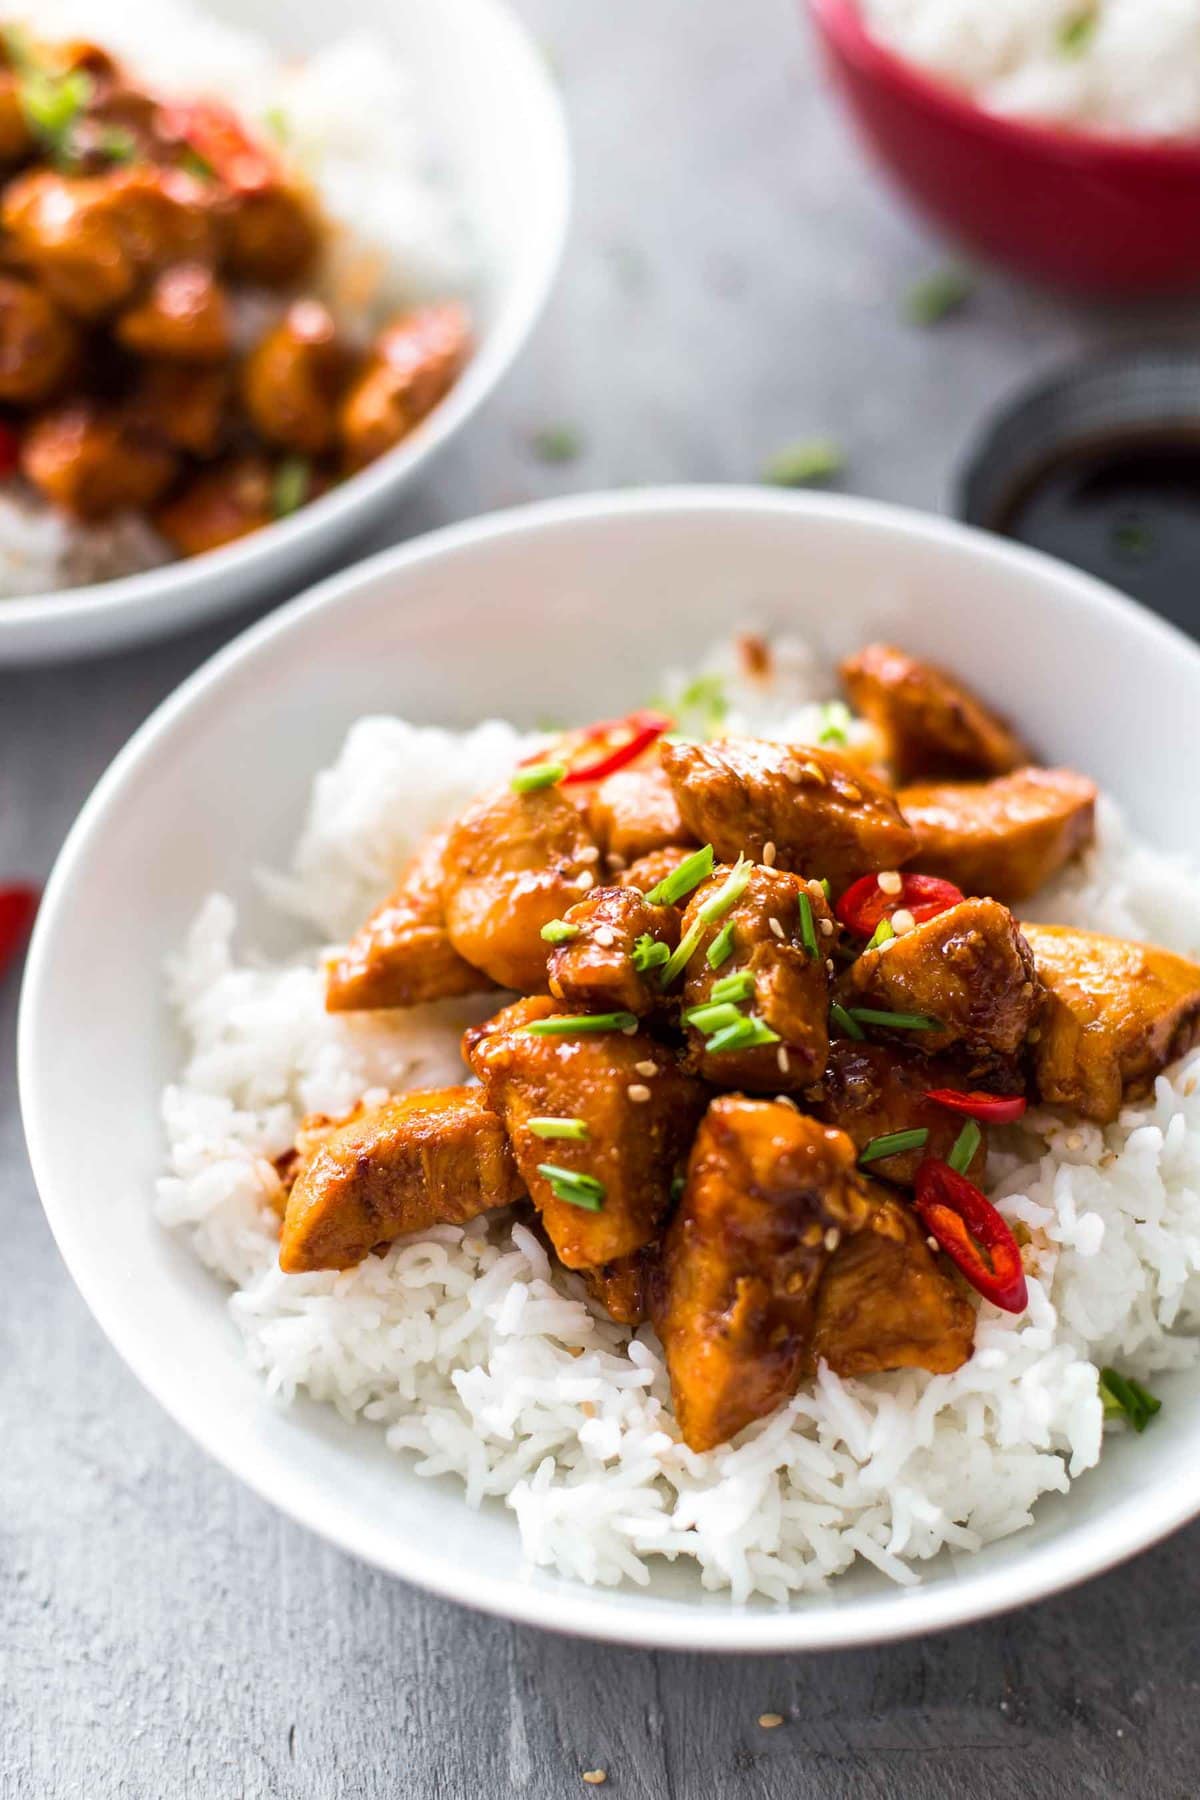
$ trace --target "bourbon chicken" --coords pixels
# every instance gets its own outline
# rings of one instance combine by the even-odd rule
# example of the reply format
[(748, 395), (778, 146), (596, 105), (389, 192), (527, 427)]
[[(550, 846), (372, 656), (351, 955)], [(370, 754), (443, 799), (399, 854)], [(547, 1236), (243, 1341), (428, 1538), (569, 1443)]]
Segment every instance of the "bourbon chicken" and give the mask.
[(594, 1307), (628, 1329), (651, 1324), (662, 1342), (678, 1432), (690, 1452), (712, 1451), (767, 1417), (823, 1369), (851, 1379), (904, 1368), (949, 1374), (971, 1356), (978, 1300), (1020, 1313), (1028, 1298), (1020, 1244), (985, 1194), (990, 1144), (1035, 1101), (1107, 1124), (1200, 1036), (1200, 966), (1160, 949), (1017, 918), (1003, 902), (1029, 899), (1092, 843), (1096, 789), (1072, 770), (1036, 768), (1014, 735), (952, 676), (878, 645), (846, 664), (847, 684), (890, 747), (891, 769), (857, 767), (821, 745), (719, 736), (700, 743), (668, 735), (669, 720), (647, 712), (575, 733), (447, 821), (395, 875), (395, 888), (327, 967), (326, 1002), (331, 1013), (385, 1012), (506, 989), (465, 1032), (461, 1050), (473, 1084), (396, 1097), (341, 1121), (307, 1121), (281, 1168), (283, 1269), (343, 1268), (400, 1238), (523, 1202), (552, 1253)]
[(371, 340), (364, 321), (379, 297), (365, 294), (343, 316), (317, 299), (334, 233), (309, 185), (285, 155), (216, 100), (180, 101), (146, 88), (98, 46), (44, 43), (13, 30), (0, 47), (0, 220), (6, 241), (0, 300), (0, 466), (70, 518), (95, 524), (129, 512), (143, 515), (175, 553), (189, 557), (233, 542), (285, 516), (391, 449), (416, 428), (452, 387), (470, 352), (470, 323), (458, 302), (430, 305), (391, 319)]

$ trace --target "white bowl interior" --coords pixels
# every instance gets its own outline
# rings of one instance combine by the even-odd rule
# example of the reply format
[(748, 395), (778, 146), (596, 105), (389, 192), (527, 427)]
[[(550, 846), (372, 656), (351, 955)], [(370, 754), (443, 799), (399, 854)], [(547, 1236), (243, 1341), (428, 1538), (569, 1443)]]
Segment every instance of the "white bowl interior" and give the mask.
[(1200, 787), (1184, 772), (1200, 698), (1200, 653), (1165, 626), (1066, 568), (954, 526), (856, 502), (683, 490), (675, 493), (566, 502), (461, 526), (349, 572), (257, 627), (190, 681), (134, 738), (89, 802), (54, 873), (35, 937), (23, 998), (20, 1067), (24, 1113), (38, 1183), (60, 1246), (85, 1297), (121, 1353), (174, 1416), (229, 1467), (286, 1510), (357, 1554), (449, 1595), (542, 1624), (666, 1646), (770, 1649), (861, 1642), (962, 1621), (1039, 1595), (1106, 1566), (1183, 1521), (1196, 1507), (1200, 1380), (1194, 1373), (1162, 1382), (1168, 1404), (1146, 1437), (1115, 1442), (1066, 1500), (1046, 1500), (1032, 1529), (969, 1558), (941, 1557), (918, 1589), (901, 1591), (868, 1571), (785, 1611), (734, 1608), (668, 1569), (649, 1591), (592, 1591), (522, 1567), (515, 1521), (500, 1506), (470, 1513), (455, 1483), (424, 1483), (367, 1428), (351, 1429), (317, 1405), (276, 1411), (247, 1370), (218, 1285), (150, 1215), (150, 1192), (162, 1155), (157, 1099), (179, 1053), (163, 1005), (161, 967), (206, 892), (219, 887), (245, 906), (250, 932), (270, 937), (251, 871), (284, 858), (302, 817), (310, 781), (356, 716), (375, 709), (462, 726), (486, 714), (594, 716), (645, 700), (663, 666), (683, 662), (748, 619), (804, 633), (831, 656), (875, 634), (949, 661), (1015, 718), (1046, 755), (1085, 768), (1118, 796), (1141, 831), (1164, 847), (1190, 849), (1200, 838)]
[[(472, 300), (478, 336), (474, 357), (448, 397), (404, 443), (364, 471), (295, 515), (225, 549), (149, 572), (87, 587), (0, 602), (0, 663), (76, 655), (173, 630), (244, 603), (330, 561), (340, 545), (378, 520), (420, 467), (463, 424), (502, 376), (533, 327), (556, 269), (565, 232), (569, 187), (569, 160), (562, 107), (543, 55), (502, 0), (345, 0), (339, 10), (339, 32), (366, 30), (394, 45), (413, 78), (423, 116), (450, 171), (477, 248), (478, 282)], [(330, 10), (313, 0), (280, 6), (273, 0), (205, 0), (211, 12), (276, 44), (283, 57), (298, 55), (330, 40)]]

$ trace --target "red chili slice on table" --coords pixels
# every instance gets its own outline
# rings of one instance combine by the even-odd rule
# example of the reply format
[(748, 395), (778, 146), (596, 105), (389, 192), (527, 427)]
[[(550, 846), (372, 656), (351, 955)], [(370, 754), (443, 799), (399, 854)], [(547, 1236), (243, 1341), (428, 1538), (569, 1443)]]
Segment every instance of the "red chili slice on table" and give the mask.
[(1019, 1247), (1003, 1217), (972, 1182), (939, 1159), (927, 1158), (918, 1167), (915, 1182), (915, 1210), (928, 1231), (971, 1285), (984, 1297), (1003, 1310), (1016, 1314), (1024, 1311), (1028, 1302), (1028, 1290)]
[(899, 892), (889, 893), (880, 888), (877, 875), (871, 873), (854, 882), (838, 900), (835, 911), (840, 922), (854, 934), (869, 938), (884, 919), (889, 919), (899, 910), (908, 910), (918, 925), (963, 902), (965, 896), (953, 883), (933, 876), (918, 874), (902, 874)]
[(559, 784), (565, 786), (599, 781), (637, 760), (673, 724), (670, 718), (656, 712), (642, 710), (618, 719), (602, 721), (567, 735), (557, 746), (539, 751), (524, 759), (522, 764), (559, 762), (566, 765), (567, 771)]
[(38, 898), (37, 890), (27, 884), (0, 886), (0, 976), (2, 976), (24, 942), (32, 925), (37, 910)]
[(978, 1090), (963, 1091), (947, 1089), (928, 1090), (927, 1098), (952, 1111), (969, 1116), (981, 1122), (1000, 1125), (1014, 1122), (1022, 1117), (1027, 1109), (1027, 1099), (1023, 1096), (1001, 1096)]

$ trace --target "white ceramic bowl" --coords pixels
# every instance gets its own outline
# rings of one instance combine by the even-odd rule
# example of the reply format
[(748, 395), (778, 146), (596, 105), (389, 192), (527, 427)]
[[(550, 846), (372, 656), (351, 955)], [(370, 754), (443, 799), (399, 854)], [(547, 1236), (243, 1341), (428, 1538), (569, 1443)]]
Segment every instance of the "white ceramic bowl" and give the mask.
[[(559, 262), (569, 210), (570, 163), (563, 110), (543, 53), (501, 0), (340, 0), (338, 32), (364, 28), (393, 43), (412, 75), (437, 142), (456, 174), (463, 210), (478, 243), (479, 283), (474, 305), (478, 347), (469, 365), (441, 406), (399, 447), (297, 514), (227, 548), (137, 575), (51, 594), (0, 602), (0, 664), (67, 658), (177, 631), (328, 567), (337, 550), (381, 520), (428, 459), (462, 427), (510, 366), (536, 322)], [(300, 54), (330, 41), (330, 9), (314, 0), (204, 0), (210, 11), (277, 45), (283, 55)]]
[(1047, 559), (950, 523), (856, 501), (733, 490), (678, 490), (569, 500), (456, 526), (348, 571), (253, 628), (186, 683), (135, 736), (93, 793), (53, 872), (31, 950), (21, 1010), (19, 1083), (33, 1164), (49, 1219), (74, 1278), (113, 1344), (172, 1415), (240, 1478), (299, 1520), (356, 1554), (439, 1593), (522, 1620), (616, 1640), (689, 1648), (780, 1650), (871, 1642), (975, 1619), (1081, 1580), (1144, 1547), (1200, 1510), (1200, 1382), (1195, 1373), (1163, 1379), (1164, 1410), (1145, 1437), (1117, 1440), (1068, 1497), (1046, 1497), (1033, 1528), (970, 1557), (942, 1556), (918, 1588), (899, 1590), (867, 1570), (785, 1610), (734, 1607), (671, 1569), (648, 1591), (603, 1591), (523, 1570), (515, 1521), (501, 1506), (471, 1513), (454, 1482), (423, 1482), (372, 1433), (313, 1403), (278, 1412), (245, 1366), (220, 1285), (151, 1217), (150, 1194), (163, 1154), (157, 1099), (180, 1053), (164, 1009), (160, 969), (206, 892), (220, 887), (246, 908), (250, 934), (267, 931), (251, 869), (281, 862), (300, 824), (311, 779), (357, 716), (376, 709), (465, 727), (482, 715), (594, 717), (640, 702), (665, 664), (679, 663), (750, 616), (804, 633), (832, 655), (880, 633), (948, 661), (1014, 714), (1045, 754), (1085, 768), (1121, 799), (1142, 831), (1164, 847), (1193, 848), (1200, 839), (1200, 788), (1188, 774), (1200, 699), (1200, 652), (1174, 631), (1096, 583)]

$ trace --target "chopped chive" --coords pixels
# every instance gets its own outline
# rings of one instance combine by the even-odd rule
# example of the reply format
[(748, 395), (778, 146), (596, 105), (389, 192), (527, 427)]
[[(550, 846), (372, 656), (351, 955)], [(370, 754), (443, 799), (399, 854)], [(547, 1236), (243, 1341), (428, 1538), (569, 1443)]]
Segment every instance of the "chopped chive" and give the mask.
[(669, 946), (648, 934), (644, 934), (637, 939), (631, 954), (631, 959), (634, 969), (639, 973), (645, 973), (668, 962), (671, 954)]
[(968, 1120), (963, 1126), (946, 1160), (950, 1167), (960, 1174), (965, 1175), (982, 1141), (982, 1134), (978, 1124), (973, 1120)]
[(517, 794), (525, 794), (535, 792), (556, 785), (567, 772), (565, 764), (553, 762), (545, 762), (518, 769), (510, 779), (510, 789)]
[(832, 900), (830, 881), (826, 878), (820, 878), (819, 883), (821, 887), (827, 903)]
[(1059, 28), (1057, 35), (1059, 50), (1066, 56), (1077, 57), (1085, 52), (1099, 24), (1099, 9), (1094, 3), (1083, 7), (1063, 21)]
[(880, 920), (871, 938), (866, 946), (867, 950), (877, 949), (884, 943), (895, 937), (895, 932), (890, 920), (885, 918)]
[(570, 425), (558, 424), (540, 428), (531, 435), (530, 446), (536, 458), (545, 464), (567, 464), (578, 459), (583, 449), (582, 435)]
[(665, 710), (672, 712), (680, 725), (686, 728), (695, 728), (700, 738), (707, 739), (716, 734), (728, 713), (729, 705), (722, 676), (715, 673), (698, 675), (682, 690), (673, 704), (669, 704)]
[(533, 1117), (527, 1121), (528, 1129), (536, 1136), (542, 1139), (561, 1139), (575, 1141), (586, 1141), (589, 1135), (588, 1126), (583, 1119), (576, 1117)]
[(736, 1002), (751, 998), (755, 991), (755, 979), (749, 970), (740, 970), (716, 981), (713, 986), (710, 998), (713, 1003)]
[(805, 947), (811, 959), (819, 959), (820, 953), (817, 938), (811, 901), (808, 893), (801, 889), (798, 902), (801, 936)]
[(120, 126), (107, 126), (98, 132), (96, 140), (97, 148), (111, 163), (122, 164), (133, 160), (137, 153), (137, 141), (132, 132)]
[(204, 157), (190, 146), (185, 146), (179, 154), (179, 167), (198, 181), (207, 182), (215, 179), (216, 171), (213, 165)]
[(968, 272), (960, 268), (950, 267), (934, 272), (912, 285), (905, 296), (904, 315), (909, 323), (923, 327), (933, 326), (963, 306), (974, 292), (974, 281)]
[(538, 1173), (546, 1179), (557, 1198), (582, 1209), (595, 1212), (603, 1209), (606, 1191), (603, 1183), (591, 1176), (551, 1163), (537, 1164)]
[(305, 457), (293, 455), (282, 459), (274, 474), (272, 485), (272, 507), (275, 518), (284, 518), (296, 512), (310, 496), (312, 470), (310, 461)]
[(865, 1038), (865, 1034), (852, 1016), (840, 1003), (834, 1002), (830, 1008), (830, 1016), (832, 1021), (845, 1036), (851, 1039), (860, 1041)]
[(542, 927), (539, 935), (542, 940), (553, 945), (559, 945), (575, 941), (581, 934), (581, 927), (556, 918)]
[(714, 1054), (780, 1042), (779, 1034), (755, 1016), (744, 1016), (710, 1036), (705, 1046), (706, 1053)]
[(668, 875), (645, 895), (647, 903), (668, 905), (676, 903), (690, 893), (712, 873), (714, 859), (713, 846), (709, 844), (687, 857)]
[(638, 1022), (634, 1014), (621, 1011), (552, 1017), (517, 1028), (530, 1035), (547, 1036), (565, 1036), (580, 1033), (595, 1033), (609, 1031), (627, 1032), (636, 1027)]
[(741, 1022), (744, 1016), (731, 1001), (712, 1003), (686, 1010), (683, 1015), (684, 1021), (707, 1036), (720, 1031), (731, 1025)]
[(713, 923), (727, 914), (742, 896), (749, 884), (753, 865), (740, 853), (738, 860), (719, 890), (701, 905), (698, 912), (698, 919), (706, 924)]
[(77, 69), (58, 74), (29, 64), (19, 78), (17, 98), (26, 122), (33, 134), (53, 148), (61, 148), (64, 139), (92, 97), (94, 85), (86, 71)]
[(278, 105), (272, 105), (265, 110), (262, 116), (264, 125), (279, 144), (286, 145), (291, 137), (291, 126), (284, 108)]
[(1125, 1416), (1139, 1434), (1144, 1430), (1149, 1420), (1161, 1410), (1162, 1402), (1135, 1380), (1105, 1366), (1100, 1373), (1099, 1390), (1105, 1414), (1111, 1416), (1119, 1414)]
[(706, 953), (706, 960), (713, 970), (719, 969), (733, 953), (734, 921), (728, 920), (710, 945)]
[(674, 981), (684, 968), (697, 948), (704, 933), (704, 922), (698, 918), (684, 935), (677, 948), (663, 967), (659, 978), (661, 986), (665, 989), (671, 986)]
[(940, 1030), (939, 1021), (926, 1015), (890, 1011), (871, 1008), (849, 1008), (850, 1016), (859, 1024), (872, 1024), (898, 1029), (921, 1030)]
[(843, 451), (833, 440), (821, 438), (797, 442), (782, 448), (768, 459), (762, 468), (762, 479), (769, 484), (790, 487), (809, 485), (829, 481), (845, 469), (846, 459)]
[(858, 1159), (861, 1166), (883, 1158), (923, 1148), (929, 1139), (929, 1128), (915, 1128), (882, 1135), (870, 1140), (861, 1152)]
[(848, 728), (851, 723), (851, 715), (847, 706), (841, 701), (835, 700), (824, 703), (821, 707), (821, 725), (817, 742), (822, 745), (845, 746), (848, 742)]

